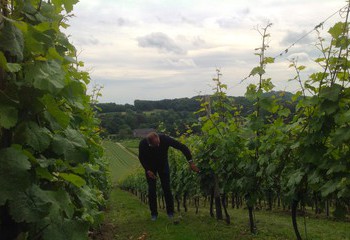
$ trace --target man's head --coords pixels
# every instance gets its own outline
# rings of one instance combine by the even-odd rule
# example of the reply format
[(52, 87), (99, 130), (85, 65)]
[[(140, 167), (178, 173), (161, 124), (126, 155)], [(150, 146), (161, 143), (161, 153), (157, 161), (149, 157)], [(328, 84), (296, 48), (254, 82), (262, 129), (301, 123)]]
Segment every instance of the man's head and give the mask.
[(146, 138), (149, 145), (149, 146), (154, 147), (158, 147), (160, 143), (160, 139), (158, 134), (156, 132), (152, 132), (148, 134)]

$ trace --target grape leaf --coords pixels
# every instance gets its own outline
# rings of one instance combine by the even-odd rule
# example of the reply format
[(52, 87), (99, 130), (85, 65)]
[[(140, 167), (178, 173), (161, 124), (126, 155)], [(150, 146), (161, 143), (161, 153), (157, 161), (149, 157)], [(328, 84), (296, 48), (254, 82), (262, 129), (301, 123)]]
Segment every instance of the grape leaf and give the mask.
[(20, 62), (21, 61), (23, 60), (24, 41), (22, 32), (17, 28), (10, 22), (9, 21), (5, 21), (3, 27), (0, 32), (0, 50), (4, 52), (6, 51), (10, 53), (10, 55), (16, 57), (16, 60)]
[(33, 64), (26, 67), (25, 70), (26, 81), (33, 85), (36, 88), (42, 90), (47, 91), (52, 94), (56, 94), (59, 91), (64, 88), (65, 84), (65, 73), (61, 66), (58, 62), (53, 60), (50, 60), (46, 62), (41, 61), (37, 61)]
[(24, 145), (28, 144), (27, 145), (31, 146), (34, 150), (38, 151), (42, 151), (46, 150), (49, 146), (51, 141), (50, 131), (47, 128), (43, 127), (39, 127), (37, 123), (30, 121), (26, 122), (24, 122), (17, 127), (16, 129), (14, 138), (16, 142), (21, 144)]
[(27, 223), (39, 221), (49, 213), (49, 209), (51, 205), (48, 197), (44, 191), (40, 189), (37, 185), (34, 185), (24, 192), (20, 192), (10, 203), (10, 211), (12, 218), (18, 222), (27, 222)]
[(79, 220), (75, 220), (63, 219), (62, 221), (58, 221), (54, 222), (51, 224), (44, 230), (43, 235), (43, 240), (60, 240), (65, 239), (84, 240), (88, 239), (88, 232), (89, 226), (86, 221)]
[(20, 150), (11, 147), (9, 148), (5, 148), (0, 150), (0, 206), (5, 204), (6, 200), (10, 200), (16, 198), (19, 192), (24, 191), (29, 185), (29, 174), (28, 170), (32, 167), (30, 163), (27, 156), (23, 154)]
[(59, 176), (65, 180), (73, 184), (78, 187), (81, 187), (85, 185), (86, 183), (86, 181), (82, 178), (79, 176), (75, 174), (69, 173), (60, 173)]
[(0, 105), (0, 126), (4, 128), (8, 129), (15, 126), (17, 122), (18, 116), (18, 112), (17, 108), (11, 105), (1, 102)]
[(68, 125), (70, 121), (70, 118), (69, 113), (66, 112), (60, 109), (56, 100), (53, 95), (46, 94), (41, 98), (41, 102), (46, 106), (46, 109), (50, 114), (57, 122), (62, 128), (66, 128)]

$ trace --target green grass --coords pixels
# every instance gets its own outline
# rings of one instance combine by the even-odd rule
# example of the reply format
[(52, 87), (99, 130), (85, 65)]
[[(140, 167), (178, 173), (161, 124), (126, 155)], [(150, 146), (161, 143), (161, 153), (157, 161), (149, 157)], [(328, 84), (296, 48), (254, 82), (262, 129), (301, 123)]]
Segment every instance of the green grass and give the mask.
[[(197, 215), (192, 207), (188, 212), (184, 212), (176, 215), (176, 219), (180, 219), (180, 225), (175, 225), (168, 219), (163, 209), (159, 210), (159, 219), (155, 222), (151, 222), (148, 206), (140, 202), (137, 197), (119, 189), (114, 189), (111, 195), (106, 216), (106, 222), (113, 226), (108, 233), (104, 230), (104, 234), (109, 234), (110, 239), (144, 239), (161, 240), (165, 239), (174, 240), (205, 240), (246, 239), (295, 239), (290, 216), (283, 213), (271, 213), (264, 211), (259, 211), (255, 213), (258, 230), (258, 235), (251, 235), (249, 231), (247, 210), (241, 209), (230, 210), (232, 221), (231, 225), (227, 225), (222, 221), (217, 221), (209, 216), (209, 210), (202, 208)], [(322, 219), (314, 219), (306, 219), (308, 240), (323, 239), (337, 240), (350, 239), (349, 223)], [(304, 239), (305, 239), (303, 218), (299, 218), (299, 228)]]
[(121, 141), (121, 144), (131, 152), (135, 155), (138, 156), (138, 148), (140, 140), (141, 139), (128, 139), (130, 140), (125, 140)]
[(109, 161), (110, 166), (111, 178), (113, 184), (116, 184), (117, 182), (136, 170), (140, 167), (140, 164), (138, 159), (137, 156), (132, 153), (127, 149), (119, 143), (117, 143), (110, 141), (104, 141), (103, 144), (104, 150), (105, 148), (105, 153), (104, 157)]
[(136, 139), (131, 139), (123, 140), (121, 141), (122, 145), (128, 148), (138, 148), (139, 143), (140, 139), (138, 139), (134, 138)]

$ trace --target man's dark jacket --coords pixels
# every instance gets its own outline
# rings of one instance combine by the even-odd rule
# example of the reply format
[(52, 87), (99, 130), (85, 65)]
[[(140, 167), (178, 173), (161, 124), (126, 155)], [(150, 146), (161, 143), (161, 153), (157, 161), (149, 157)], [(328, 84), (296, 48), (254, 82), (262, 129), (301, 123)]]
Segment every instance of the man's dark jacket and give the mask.
[(192, 156), (190, 151), (187, 146), (168, 136), (167, 135), (159, 134), (160, 141), (160, 145), (158, 147), (154, 147), (150, 146), (146, 138), (140, 141), (139, 148), (139, 159), (143, 167), (146, 171), (150, 170), (155, 171), (163, 170), (168, 167), (168, 150), (170, 146), (181, 151), (185, 156), (187, 160), (191, 160)]

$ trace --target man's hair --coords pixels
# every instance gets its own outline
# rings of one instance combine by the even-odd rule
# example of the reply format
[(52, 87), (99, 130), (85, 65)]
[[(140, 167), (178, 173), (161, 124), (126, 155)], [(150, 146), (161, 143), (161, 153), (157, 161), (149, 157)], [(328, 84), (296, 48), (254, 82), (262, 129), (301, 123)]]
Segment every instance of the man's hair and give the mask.
[(146, 138), (148, 143), (150, 144), (151, 143), (151, 139), (153, 139), (155, 137), (159, 137), (159, 135), (155, 132), (151, 132), (147, 134)]

